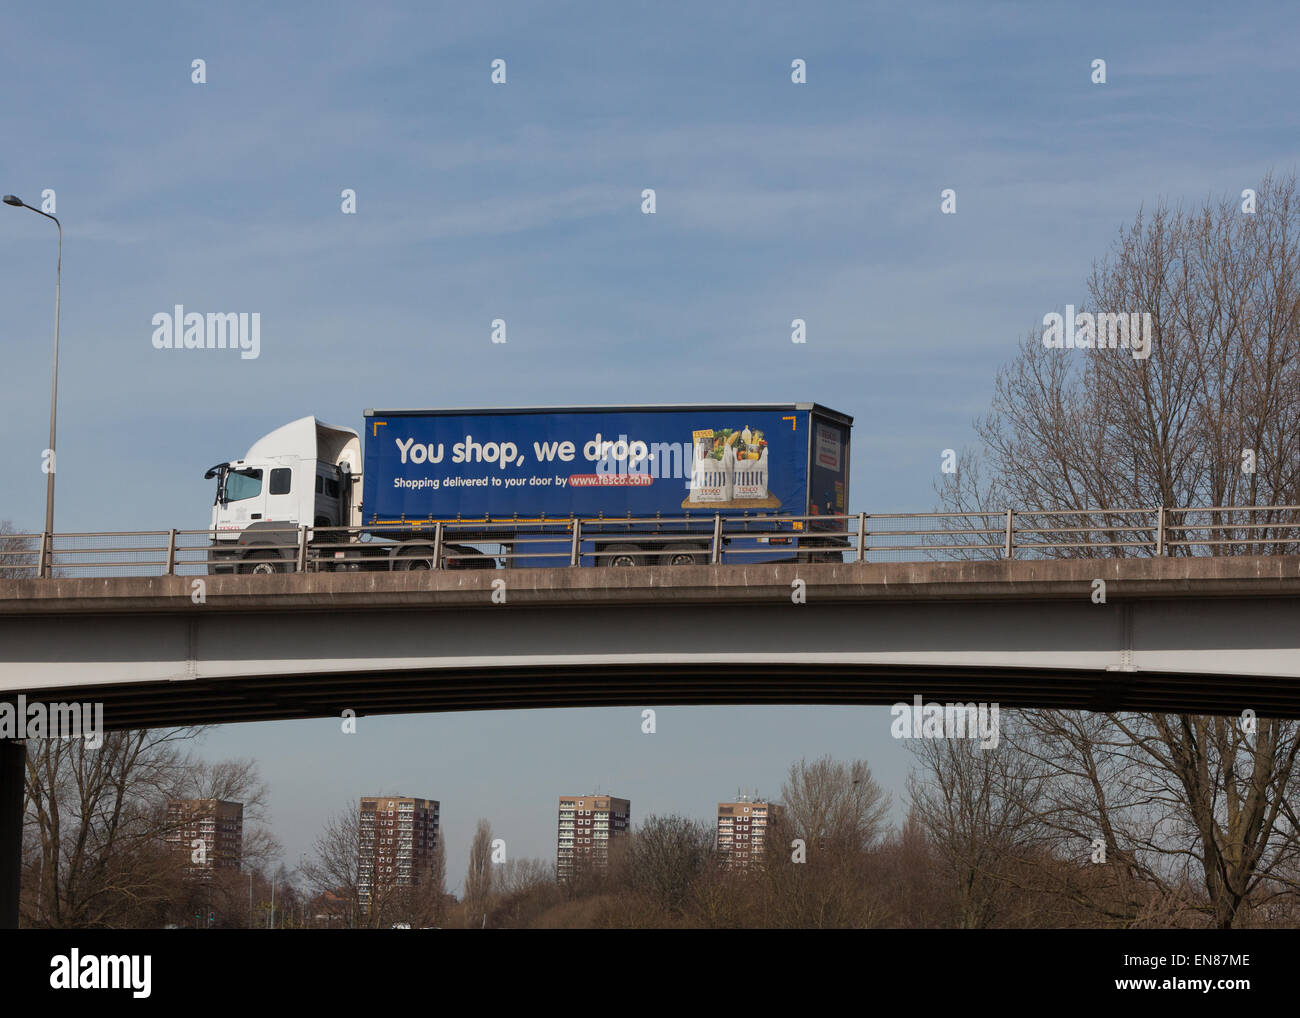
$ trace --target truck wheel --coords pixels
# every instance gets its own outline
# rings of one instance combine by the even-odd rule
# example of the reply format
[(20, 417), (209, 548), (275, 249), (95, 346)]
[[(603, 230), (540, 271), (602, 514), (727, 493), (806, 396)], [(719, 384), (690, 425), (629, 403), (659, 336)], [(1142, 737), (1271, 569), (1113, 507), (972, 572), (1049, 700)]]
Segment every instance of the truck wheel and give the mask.
[(429, 571), (433, 568), (431, 559), (423, 558), (413, 558), (402, 560), (400, 566), (405, 571)]
[(682, 544), (669, 546), (665, 551), (664, 555), (659, 559), (659, 564), (676, 566), (687, 565), (696, 565), (705, 564), (708, 554), (695, 546)]
[(644, 563), (645, 558), (641, 553), (642, 549), (637, 545), (620, 545), (612, 546), (601, 555), (599, 564), (606, 566), (623, 567), (639, 566)]
[(259, 552), (248, 555), (239, 566), (239, 573), (244, 574), (273, 574), (285, 571), (285, 567), (280, 557), (273, 552)]

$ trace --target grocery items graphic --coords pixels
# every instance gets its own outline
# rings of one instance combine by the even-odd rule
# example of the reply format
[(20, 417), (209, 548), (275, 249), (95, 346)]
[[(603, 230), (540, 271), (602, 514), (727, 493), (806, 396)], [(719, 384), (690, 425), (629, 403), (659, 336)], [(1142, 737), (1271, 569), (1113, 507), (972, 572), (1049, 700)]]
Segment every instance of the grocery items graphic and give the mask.
[(780, 500), (770, 494), (768, 444), (763, 431), (750, 428), (747, 423), (741, 429), (725, 428), (696, 430), (692, 432), (694, 455), (689, 496), (682, 504), (683, 508), (705, 505), (721, 508), (780, 508)]

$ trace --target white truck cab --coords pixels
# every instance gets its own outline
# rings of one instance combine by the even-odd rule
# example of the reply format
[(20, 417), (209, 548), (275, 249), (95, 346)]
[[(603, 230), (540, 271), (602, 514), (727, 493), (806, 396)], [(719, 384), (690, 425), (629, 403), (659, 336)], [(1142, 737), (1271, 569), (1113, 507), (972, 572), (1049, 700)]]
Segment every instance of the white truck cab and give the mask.
[(242, 459), (212, 466), (204, 477), (218, 480), (211, 516), (212, 558), (209, 573), (285, 571), (295, 552), (282, 546), (296, 544), (298, 527), (358, 527), (361, 520), (361, 448), (358, 434), (350, 429), (327, 425), (308, 415), (283, 426), (257, 440)]

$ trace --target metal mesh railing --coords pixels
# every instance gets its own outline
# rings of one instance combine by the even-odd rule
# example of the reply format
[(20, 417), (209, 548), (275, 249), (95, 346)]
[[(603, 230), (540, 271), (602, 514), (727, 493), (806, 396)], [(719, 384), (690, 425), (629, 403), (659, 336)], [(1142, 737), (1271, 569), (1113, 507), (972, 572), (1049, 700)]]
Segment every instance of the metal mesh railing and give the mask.
[(666, 564), (735, 564), (782, 556), (800, 561), (884, 562), (1165, 556), (1300, 555), (1300, 506), (1245, 506), (870, 514), (735, 517), (713, 515), (562, 519), (547, 521), (413, 521), (356, 528), (284, 527), (223, 539), (209, 530), (0, 535), (0, 577), (202, 575), (214, 572), (271, 572), (355, 569), (455, 569), (506, 566), (620, 566)]

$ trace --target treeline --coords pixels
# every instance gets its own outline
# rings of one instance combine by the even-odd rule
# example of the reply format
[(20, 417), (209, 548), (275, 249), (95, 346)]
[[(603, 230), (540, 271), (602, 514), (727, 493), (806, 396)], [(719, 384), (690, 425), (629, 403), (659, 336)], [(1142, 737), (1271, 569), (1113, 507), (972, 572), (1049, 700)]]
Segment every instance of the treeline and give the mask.
[[(863, 762), (803, 761), (793, 765), (779, 799), (785, 808), (769, 829), (761, 864), (738, 870), (716, 851), (714, 822), (674, 815), (647, 817), (628, 838), (612, 842), (609, 867), (580, 871), (571, 881), (557, 882), (553, 864), (527, 860), (498, 867), (483, 866), (486, 825), (481, 824), (471, 868), (473, 892), (443, 912), (447, 925), (475, 928), (1111, 928), (1295, 927), (1300, 924), (1294, 791), (1285, 781), (1248, 802), (1249, 768), (1231, 770), (1206, 823), (1224, 825), (1212, 834), (1224, 854), (1206, 859), (1193, 821), (1195, 800), (1173, 776), (1188, 764), (1152, 752), (1150, 727), (1174, 722), (1202, 735), (1215, 726), (1224, 741), (1239, 719), (1117, 717), (1079, 713), (1026, 712), (1011, 715), (998, 749), (982, 749), (972, 740), (921, 740), (913, 744), (916, 764), (908, 783), (908, 813), (900, 829), (884, 824), (891, 804)], [(1254, 741), (1255, 751), (1268, 754), (1281, 732)], [(1285, 727), (1289, 746), (1294, 744), (1294, 724), (1265, 722)]]
[[(1293, 770), (1298, 723), (1256, 719), (1029, 711), (1002, 713), (1002, 736), (996, 750), (962, 739), (916, 739), (901, 828), (888, 825), (893, 805), (864, 762), (800, 761), (789, 769), (760, 859), (746, 869), (733, 868), (717, 851), (713, 817), (649, 816), (626, 838), (613, 840), (607, 868), (580, 867), (571, 880), (559, 882), (553, 860), (498, 860), (491, 828), (479, 821), (460, 900), (447, 893), (443, 845), (415, 887), (376, 885), (365, 901), (359, 884), (359, 814), (351, 802), (323, 828), (311, 857), (291, 871), (280, 862), (281, 847), (263, 826), (266, 790), (250, 761), (205, 764), (184, 749), (197, 729), (108, 733), (100, 750), (58, 740), (29, 740), (21, 922), (26, 926), (64, 928), (250, 927), (635, 928), (1095, 928), (1294, 927), (1300, 924), (1300, 851)], [(188, 855), (166, 846), (168, 798), (217, 798), (244, 802), (243, 869), (217, 870), (206, 880), (187, 879)]]

